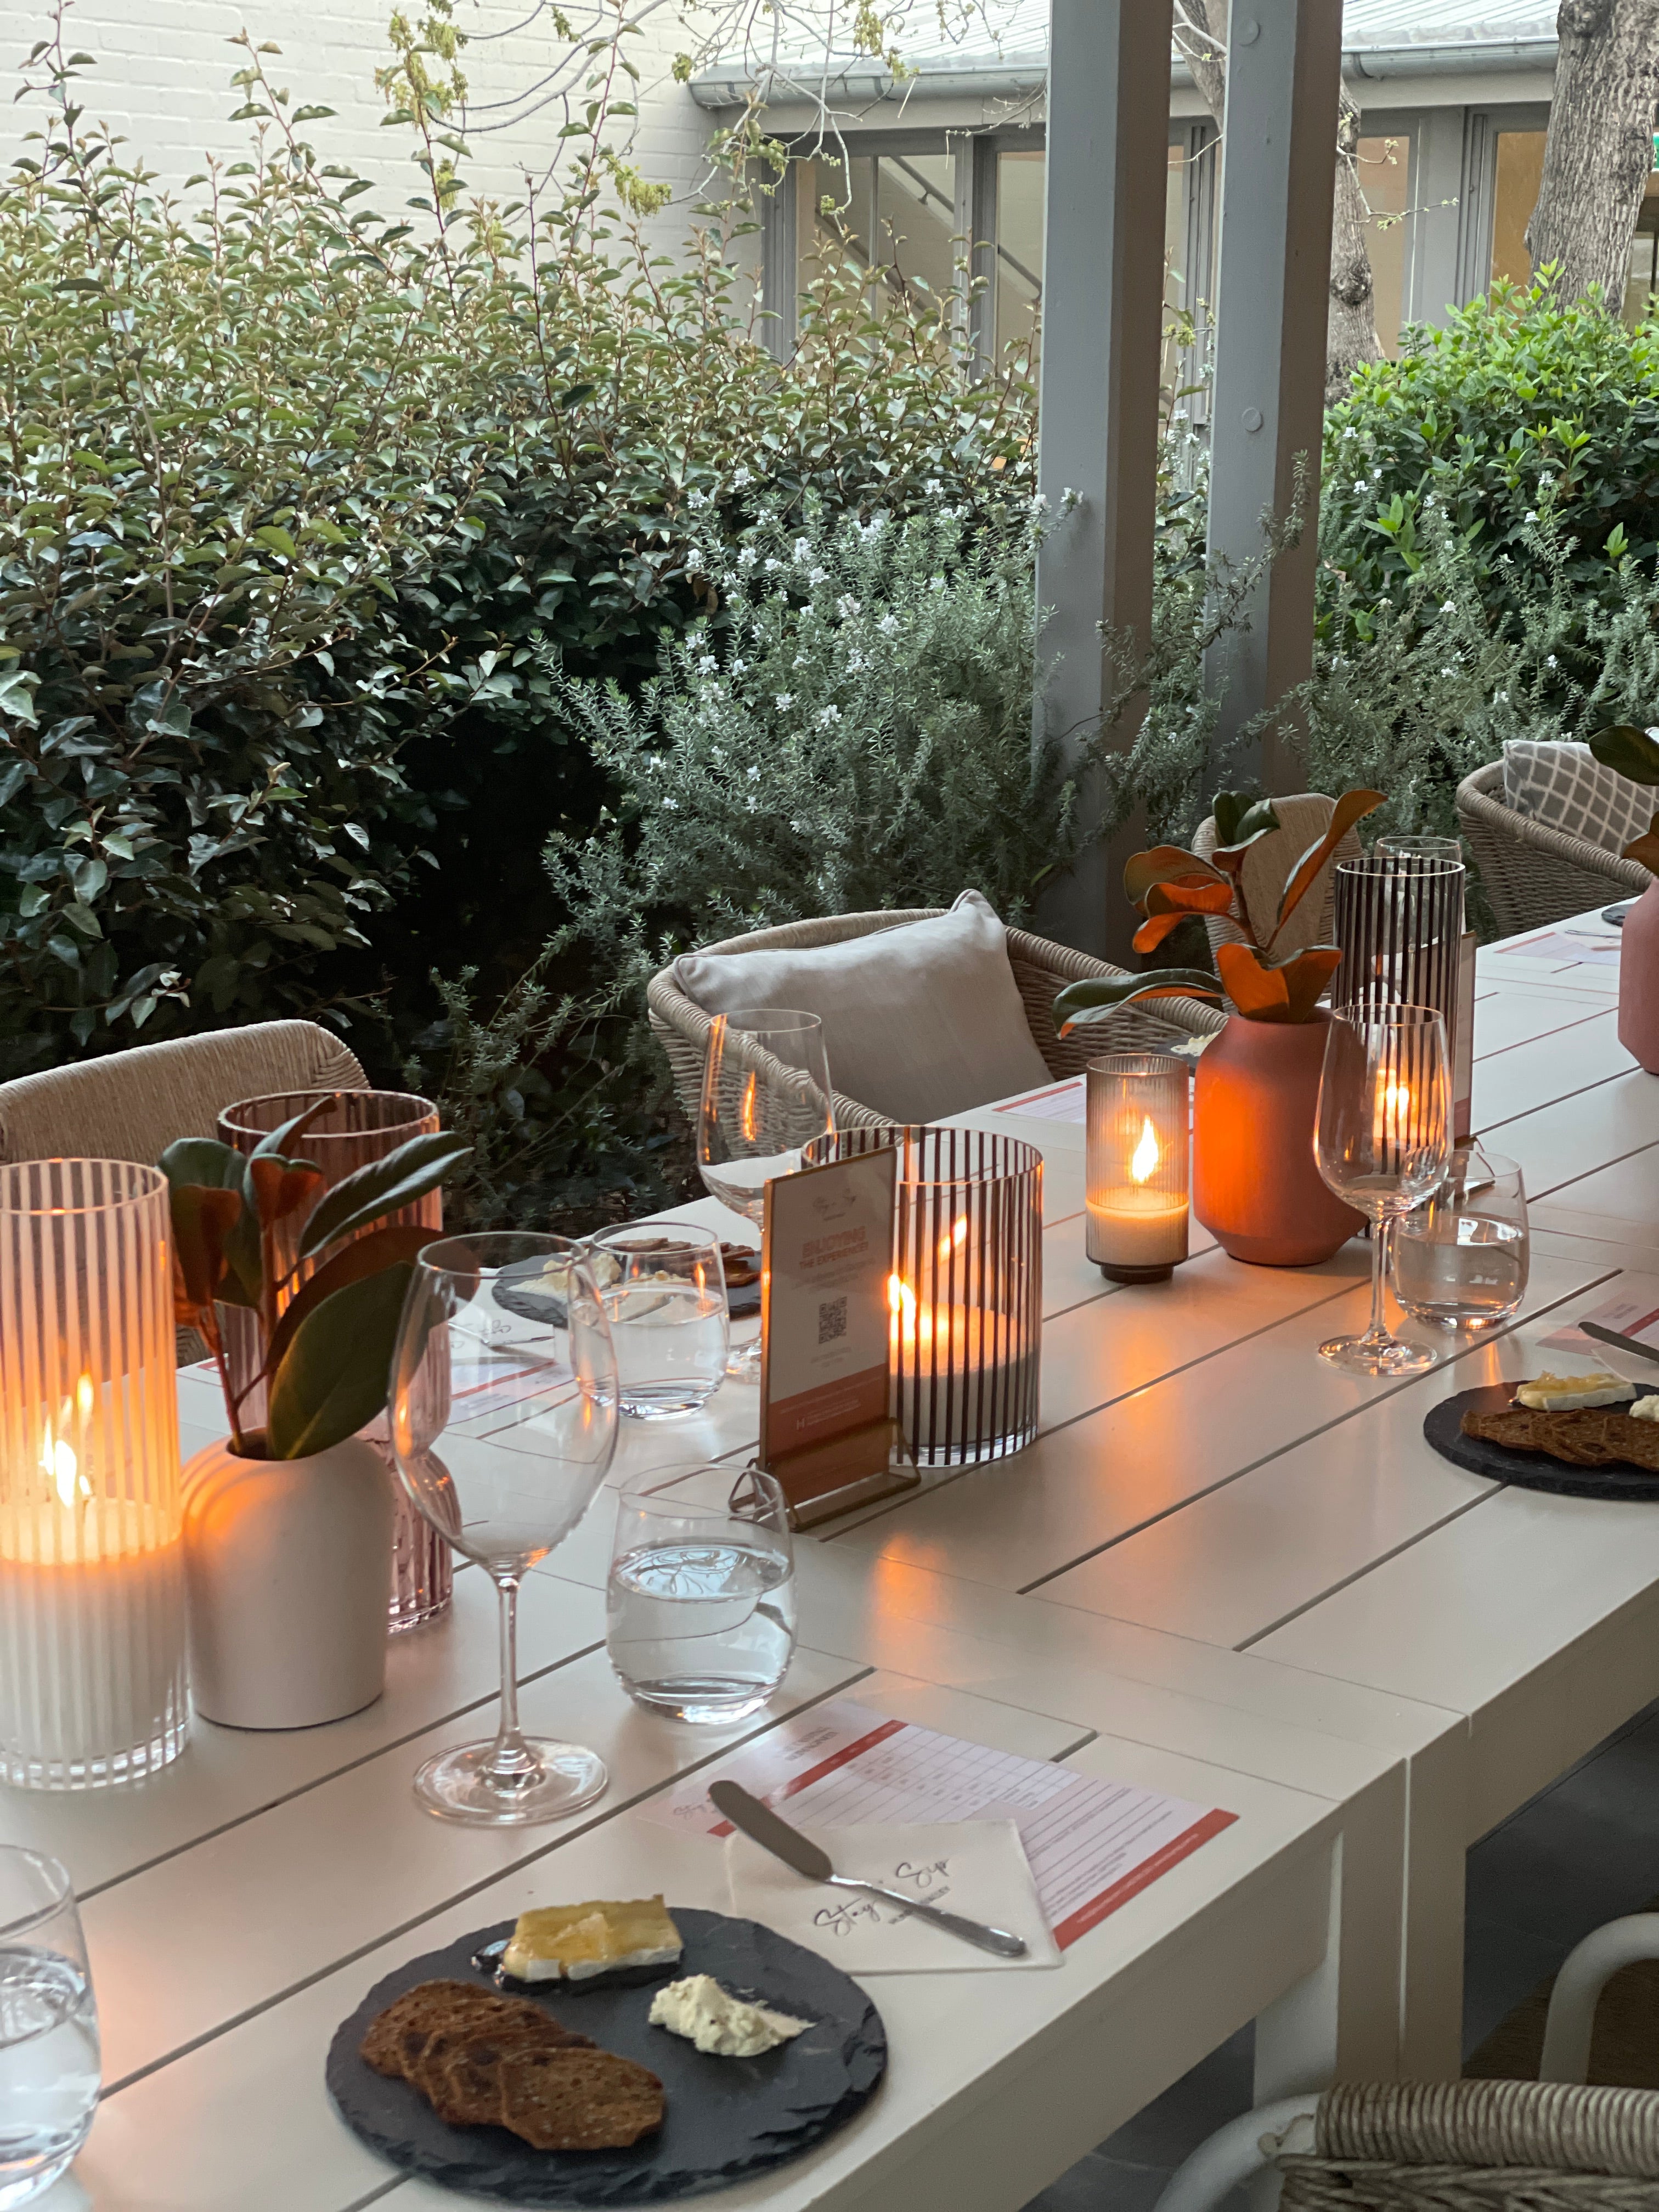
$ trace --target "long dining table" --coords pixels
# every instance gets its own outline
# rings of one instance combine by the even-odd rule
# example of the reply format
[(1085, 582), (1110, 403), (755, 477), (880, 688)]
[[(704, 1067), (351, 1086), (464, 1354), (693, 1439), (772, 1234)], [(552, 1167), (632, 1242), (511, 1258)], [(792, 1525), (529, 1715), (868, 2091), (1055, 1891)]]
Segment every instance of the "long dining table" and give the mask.
[[(174, 1765), (140, 1786), (76, 1796), (0, 1792), (0, 1836), (58, 1854), (81, 1895), (104, 2034), (105, 2098), (75, 2174), (44, 2201), (57, 2212), (345, 2212), (386, 2199), (405, 2212), (456, 2200), (385, 2165), (346, 2129), (328, 2103), (322, 2064), (333, 2029), (397, 1964), (534, 1904), (662, 1891), (673, 1904), (724, 1905), (724, 1862), (716, 1846), (640, 1815), (683, 1777), (828, 1698), (1235, 1814), (1235, 1820), (1079, 1938), (1054, 1972), (872, 1976), (891, 2053), (882, 2090), (851, 2124), (798, 2162), (724, 2193), (745, 2205), (1017, 2208), (1245, 2021), (1256, 2021), (1257, 2089), (1272, 2095), (1343, 2078), (1455, 2075), (1459, 2063), (1463, 1868), (1466, 1846), (1659, 1692), (1659, 1511), (1512, 1488), (1455, 1468), (1425, 1443), (1424, 1413), (1443, 1395), (1547, 1364), (1545, 1337), (1620, 1294), (1659, 1306), (1659, 1085), (1617, 1042), (1618, 933), (1595, 915), (1482, 951), (1476, 981), (1474, 1125), (1486, 1143), (1521, 1161), (1533, 1207), (1531, 1280), (1515, 1322), (1475, 1340), (1447, 1333), (1423, 1376), (1370, 1381), (1321, 1362), (1318, 1340), (1364, 1307), (1369, 1250), (1356, 1241), (1324, 1267), (1286, 1271), (1236, 1264), (1203, 1237), (1169, 1284), (1112, 1286), (1083, 1249), (1083, 1125), (1052, 1098), (1000, 1103), (960, 1119), (1033, 1141), (1044, 1153), (1044, 1322), (1040, 1435), (1013, 1459), (932, 1474), (922, 1487), (797, 1538), (801, 1643), (778, 1698), (738, 1731), (677, 1727), (630, 1704), (605, 1658), (603, 1598), (616, 1492), (741, 1466), (756, 1443), (756, 1392), (735, 1381), (672, 1429), (629, 1424), (605, 1498), (528, 1580), (519, 1659), (526, 1724), (594, 1744), (612, 1775), (600, 1802), (549, 1827), (495, 1832), (446, 1826), (418, 1810), (409, 1780), (433, 1747), (489, 1732), (495, 1703), (494, 1595), (480, 1570), (462, 1568), (448, 1618), (393, 1642), (386, 1697), (348, 1722), (294, 1734), (246, 1734), (198, 1722)], [(187, 1369), (179, 1382), (184, 1451), (218, 1433), (212, 1378)], [(678, 1212), (748, 1233), (708, 1200)]]

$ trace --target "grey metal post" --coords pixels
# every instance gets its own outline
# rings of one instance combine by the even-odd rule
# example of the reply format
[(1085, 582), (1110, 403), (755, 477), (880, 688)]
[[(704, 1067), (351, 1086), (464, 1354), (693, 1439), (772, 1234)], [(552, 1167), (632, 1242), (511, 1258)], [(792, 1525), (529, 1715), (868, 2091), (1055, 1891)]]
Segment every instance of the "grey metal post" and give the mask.
[[(1100, 629), (1133, 631), (1141, 647), (1150, 639), (1171, 28), (1171, 0), (1052, 0), (1050, 33), (1040, 403), (1039, 480), (1054, 524), (1037, 562), (1037, 604), (1051, 614), (1040, 646), (1045, 661), (1058, 661), (1046, 698), (1047, 726), (1075, 746), (1093, 734), (1113, 687)], [(1126, 950), (1133, 918), (1115, 884), (1116, 854), (1097, 843), (1041, 902), (1039, 924), (1062, 941), (1101, 956)], [(1069, 488), (1080, 496), (1074, 513), (1060, 518), (1062, 495)]]
[[(1251, 597), (1249, 629), (1223, 639), (1212, 655), (1211, 684), (1223, 694), (1217, 742), (1226, 744), (1253, 716), (1306, 677), (1311, 666), (1331, 234), (1340, 65), (1341, 0), (1233, 0), (1229, 34), (1211, 458), (1209, 551), (1237, 567), (1261, 556), (1263, 514), (1291, 513), (1297, 456), (1306, 455), (1308, 500), (1301, 545), (1282, 556)], [(1247, 760), (1229, 770), (1278, 778), (1279, 765)]]

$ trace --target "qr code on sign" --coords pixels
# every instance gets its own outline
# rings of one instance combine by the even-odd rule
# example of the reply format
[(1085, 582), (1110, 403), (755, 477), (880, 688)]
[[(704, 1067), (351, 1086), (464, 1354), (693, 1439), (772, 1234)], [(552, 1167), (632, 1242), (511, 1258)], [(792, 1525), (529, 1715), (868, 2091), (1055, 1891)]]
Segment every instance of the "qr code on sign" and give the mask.
[(818, 1342), (820, 1346), (827, 1345), (844, 1337), (847, 1332), (847, 1318), (848, 1299), (844, 1295), (839, 1298), (822, 1303), (818, 1305)]

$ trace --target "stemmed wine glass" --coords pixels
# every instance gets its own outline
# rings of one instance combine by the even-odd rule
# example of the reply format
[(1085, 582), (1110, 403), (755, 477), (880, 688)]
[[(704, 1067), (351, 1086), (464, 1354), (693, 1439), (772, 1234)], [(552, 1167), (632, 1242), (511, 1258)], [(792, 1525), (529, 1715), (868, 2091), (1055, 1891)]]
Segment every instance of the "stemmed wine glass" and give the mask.
[[(711, 1194), (759, 1227), (764, 1221), (764, 1187), (773, 1178), (799, 1170), (805, 1145), (835, 1130), (834, 1108), (822, 1021), (811, 1012), (784, 1008), (735, 1011), (713, 1017), (707, 1044), (698, 1132), (698, 1160), (704, 1184)], [(733, 1353), (726, 1371), (742, 1379), (759, 1381), (761, 1349), (758, 1337)]]
[(501, 1595), (501, 1667), (500, 1724), (495, 1741), (453, 1748), (430, 1759), (416, 1775), (416, 1796), (434, 1815), (474, 1825), (513, 1826), (556, 1819), (592, 1801), (608, 1784), (604, 1762), (585, 1747), (525, 1736), (518, 1724), (515, 1605), (523, 1576), (569, 1534), (603, 1484), (617, 1444), (619, 1393), (615, 1352), (585, 1247), (557, 1236), (502, 1231), (439, 1239), (422, 1250), (407, 1293), (391, 1374), (390, 1428), (398, 1474), (416, 1507), (439, 1534), (491, 1575)]
[(1338, 1197), (1370, 1217), (1373, 1224), (1372, 1304), (1369, 1326), (1361, 1336), (1332, 1339), (1320, 1345), (1321, 1355), (1351, 1370), (1373, 1375), (1413, 1373), (1435, 1364), (1436, 1352), (1394, 1338), (1384, 1324), (1385, 1226), (1423, 1201), (1444, 1179), (1450, 1152), (1450, 1090), (1445, 1027), (1438, 1010), (1413, 1006), (1355, 1004), (1334, 1011), (1328, 1032), (1318, 1104), (1314, 1152), (1322, 1177)]

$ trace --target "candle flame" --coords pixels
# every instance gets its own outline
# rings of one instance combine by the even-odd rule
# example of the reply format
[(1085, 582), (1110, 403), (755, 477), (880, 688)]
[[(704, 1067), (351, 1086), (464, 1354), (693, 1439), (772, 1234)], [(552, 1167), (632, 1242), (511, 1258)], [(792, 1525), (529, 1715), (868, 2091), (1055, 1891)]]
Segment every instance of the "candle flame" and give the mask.
[(913, 1328), (917, 1310), (917, 1299), (914, 1290), (896, 1274), (890, 1274), (888, 1280), (888, 1301), (890, 1310), (896, 1318), (902, 1318)]
[(1143, 1129), (1130, 1161), (1130, 1173), (1137, 1185), (1146, 1182), (1158, 1168), (1162, 1155), (1150, 1116), (1144, 1118)]
[(1389, 1082), (1382, 1091), (1383, 1133), (1386, 1139), (1397, 1141), (1407, 1133), (1407, 1127), (1413, 1103), (1413, 1093), (1407, 1085), (1396, 1082)]
[(758, 1130), (757, 1098), (757, 1073), (752, 1070), (747, 1076), (743, 1091), (740, 1110), (740, 1126), (744, 1141), (752, 1143), (757, 1140)]
[(90, 1497), (90, 1485), (80, 1472), (78, 1456), (70, 1442), (56, 1436), (50, 1419), (44, 1425), (40, 1463), (62, 1504), (68, 1507), (75, 1504), (79, 1498)]
[(950, 1231), (940, 1238), (939, 1247), (939, 1258), (942, 1263), (949, 1261), (953, 1252), (961, 1250), (968, 1238), (969, 1224), (966, 1216), (957, 1219)]

